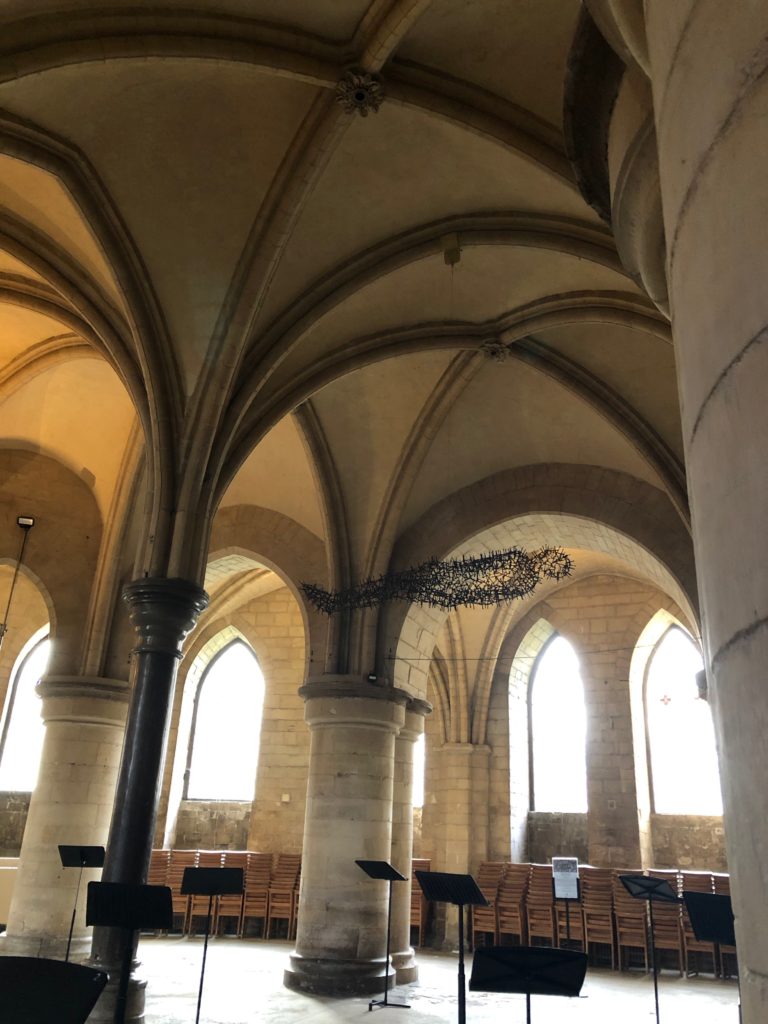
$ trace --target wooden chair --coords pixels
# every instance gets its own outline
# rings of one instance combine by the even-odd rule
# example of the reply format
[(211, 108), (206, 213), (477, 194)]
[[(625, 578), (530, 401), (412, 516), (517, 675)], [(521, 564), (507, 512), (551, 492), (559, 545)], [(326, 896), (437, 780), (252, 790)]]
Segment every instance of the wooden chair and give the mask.
[(150, 861), (147, 876), (147, 885), (154, 885), (163, 886), (167, 884), (168, 868), (171, 850), (161, 849), (153, 849), (151, 852)]
[[(156, 886), (167, 886), (168, 867), (170, 856), (170, 850), (160, 849), (154, 849), (151, 851), (150, 862), (148, 868), (146, 884)], [(154, 934), (160, 934), (159, 930), (155, 930)]]
[(273, 922), (283, 920), (287, 923), (287, 937), (291, 939), (295, 928), (297, 905), (297, 896), (301, 863), (301, 855), (280, 853), (277, 858), (269, 885), (269, 897), (266, 927), (266, 937), (270, 937)]
[[(696, 939), (685, 904), (683, 905), (681, 919), (685, 968), (688, 975), (701, 973), (701, 960), (706, 959), (711, 965), (711, 973), (716, 976), (719, 972), (719, 967), (716, 948), (714, 943)], [(714, 882), (711, 872), (682, 872), (681, 877), (682, 892), (690, 891), (710, 894), (714, 893)]]
[(499, 943), (504, 943), (506, 937), (512, 940), (511, 944), (528, 945), (528, 935), (526, 917), (526, 899), (531, 869), (530, 864), (508, 864), (500, 884), (497, 899), (497, 912)]
[(245, 935), (248, 919), (255, 918), (262, 921), (261, 936), (265, 938), (267, 925), (269, 897), (269, 888), (272, 871), (272, 854), (253, 852), (248, 852), (246, 857), (245, 882), (239, 933), (241, 938)]
[[(209, 900), (208, 895), (190, 895), (187, 922), (187, 934), (195, 934), (195, 920), (205, 918), (208, 912)], [(198, 851), (198, 858), (195, 867), (208, 868), (222, 868), (223, 851)], [(214, 897), (212, 903), (211, 933), (216, 934), (218, 906), (219, 897)]]
[[(737, 950), (735, 946), (718, 944), (717, 948), (719, 968), (719, 973), (723, 978), (738, 977)], [(730, 879), (728, 874), (714, 873), (713, 878), (715, 895), (725, 895), (730, 896)]]
[(172, 905), (174, 918), (181, 916), (181, 932), (186, 933), (188, 926), (189, 896), (181, 894), (180, 890), (185, 868), (197, 866), (197, 851), (191, 850), (171, 850), (169, 858), (166, 883), (172, 890)]
[(538, 945), (555, 946), (555, 919), (553, 901), (552, 876), (551, 865), (532, 864), (526, 899), (526, 910), (528, 934), (528, 941), (531, 946)]
[[(661, 967), (662, 954), (666, 952), (674, 953), (677, 960), (679, 974), (683, 976), (684, 952), (681, 924), (681, 905), (655, 902), (653, 909), (653, 935), (658, 967)], [(652, 870), (648, 872), (649, 877), (660, 879), (668, 882), (676, 896), (680, 895), (680, 882), (677, 870)]]
[(428, 917), (430, 904), (426, 900), (416, 877), (416, 871), (429, 871), (431, 864), (430, 859), (413, 859), (411, 866), (411, 889), (410, 926), (411, 930), (417, 928), (417, 947), (423, 946), (428, 924)]
[[(219, 896), (216, 923), (216, 933), (220, 933), (222, 921), (235, 919), (235, 933), (239, 936), (241, 932), (241, 928), (243, 911), (244, 893), (238, 895), (232, 894)], [(224, 851), (222, 865), (226, 868), (239, 868), (243, 870), (245, 876), (248, 854), (244, 851)]]
[(636, 899), (630, 896), (619, 879), (619, 875), (628, 874), (642, 874), (642, 869), (618, 869), (613, 872), (613, 901), (619, 971), (632, 966), (622, 951), (629, 950), (641, 950), (643, 955), (643, 967), (647, 972), (649, 965), (647, 901)]
[(581, 901), (572, 901), (566, 906), (564, 901), (553, 900), (555, 923), (555, 944), (560, 948), (585, 951), (586, 946), (583, 907)]
[(498, 929), (497, 900), (499, 887), (505, 871), (505, 862), (494, 861), (481, 863), (477, 871), (476, 880), (481, 891), (489, 902), (487, 907), (475, 906), (471, 907), (472, 937), (471, 941), (474, 946), (476, 934), (492, 935), (492, 943), (498, 943)]
[(607, 946), (610, 953), (610, 967), (616, 970), (616, 946), (614, 930), (613, 893), (613, 876), (610, 869), (580, 866), (581, 901), (584, 925), (585, 950), (590, 958), (590, 962), (600, 964), (603, 960), (599, 952)]

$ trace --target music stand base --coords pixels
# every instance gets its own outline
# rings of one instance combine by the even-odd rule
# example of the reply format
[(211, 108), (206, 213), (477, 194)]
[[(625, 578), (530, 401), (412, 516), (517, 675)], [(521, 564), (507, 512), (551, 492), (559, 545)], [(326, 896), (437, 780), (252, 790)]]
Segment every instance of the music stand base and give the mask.
[(390, 1008), (410, 1008), (409, 1004), (386, 1001), (383, 999), (374, 999), (369, 1002), (369, 1012), (375, 1008), (373, 1007)]

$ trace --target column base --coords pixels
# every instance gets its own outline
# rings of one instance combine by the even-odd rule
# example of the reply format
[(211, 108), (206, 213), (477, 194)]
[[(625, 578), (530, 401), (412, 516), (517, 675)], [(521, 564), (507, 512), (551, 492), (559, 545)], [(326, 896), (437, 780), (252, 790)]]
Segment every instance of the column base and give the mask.
[[(64, 960), (66, 956), (67, 946), (67, 938), (41, 935), (29, 935), (15, 936), (5, 932), (0, 935), (0, 956), (18, 956), (49, 959)], [(91, 936), (80, 937), (74, 936), (71, 943), (69, 959), (74, 962), (85, 963), (90, 956), (91, 944)]]
[[(121, 968), (98, 961), (90, 960), (87, 965), (107, 972), (109, 976), (109, 981), (96, 1005), (88, 1018), (88, 1024), (113, 1024)], [(145, 1024), (145, 1000), (147, 981), (132, 974), (129, 980), (125, 1017), (126, 1024)], [(135, 962), (134, 968), (140, 966)]]
[(410, 984), (418, 980), (418, 968), (413, 947), (409, 949), (392, 954), (392, 966), (395, 971), (396, 980), (395, 984), (399, 986), (406, 984)]
[[(384, 992), (385, 984), (385, 962), (383, 958), (370, 960), (335, 959), (315, 957), (306, 957), (294, 952), (290, 958), (291, 965), (284, 972), (283, 985), (289, 989), (310, 994), (337, 996), (369, 996)], [(395, 971), (386, 965), (387, 989), (395, 985)]]

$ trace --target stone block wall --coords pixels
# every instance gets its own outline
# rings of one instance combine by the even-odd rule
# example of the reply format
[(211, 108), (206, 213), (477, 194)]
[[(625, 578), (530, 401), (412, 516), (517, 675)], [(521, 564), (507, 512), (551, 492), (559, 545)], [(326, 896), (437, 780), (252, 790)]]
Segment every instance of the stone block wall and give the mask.
[(248, 833), (252, 804), (248, 802), (185, 800), (180, 805), (176, 826), (175, 847), (179, 849), (197, 849), (210, 850), (223, 849), (242, 850), (247, 848)]
[(529, 816), (527, 860), (534, 863), (548, 863), (553, 856), (575, 856), (582, 862), (589, 862), (587, 815), (576, 813), (561, 813), (531, 812)]
[(710, 870), (727, 873), (728, 869), (725, 847), (725, 836), (722, 818), (718, 817), (667, 815), (652, 814), (651, 826), (654, 866), (661, 868), (679, 868), (683, 870)]
[(31, 793), (22, 792), (6, 792), (0, 794), (0, 857), (18, 857), (20, 850), (29, 807)]

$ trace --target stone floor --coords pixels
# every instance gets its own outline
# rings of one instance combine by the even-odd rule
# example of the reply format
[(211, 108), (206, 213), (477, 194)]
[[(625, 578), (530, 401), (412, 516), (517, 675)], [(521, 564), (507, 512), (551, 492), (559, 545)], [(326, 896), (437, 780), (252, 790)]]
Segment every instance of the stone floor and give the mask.
[[(282, 987), (282, 975), (291, 946), (284, 942), (219, 938), (209, 944), (200, 1024), (341, 1024), (370, 1021), (367, 998), (335, 999), (300, 995)], [(653, 980), (642, 972), (618, 973), (607, 970), (589, 971), (580, 999), (534, 997), (532, 1001), (532, 1024), (650, 1024), (654, 1015)], [(200, 938), (142, 938), (140, 950), (144, 976), (148, 979), (147, 1024), (178, 1024), (194, 1022), (203, 945)], [(665, 1024), (694, 1020), (697, 1024), (738, 1024), (738, 993), (736, 983), (701, 977), (687, 979), (665, 972), (660, 981), (660, 1020)], [(432, 1024), (456, 1020), (456, 956), (423, 951), (419, 956), (420, 982), (391, 992), (390, 999), (408, 999), (411, 1010), (374, 1010), (395, 1019), (390, 1024)], [(525, 997), (468, 992), (467, 1024), (525, 1024)]]

